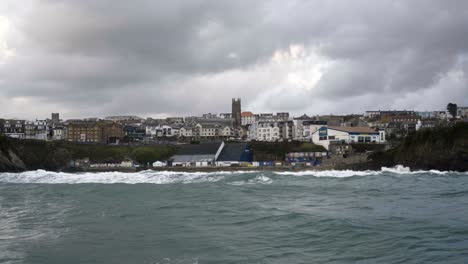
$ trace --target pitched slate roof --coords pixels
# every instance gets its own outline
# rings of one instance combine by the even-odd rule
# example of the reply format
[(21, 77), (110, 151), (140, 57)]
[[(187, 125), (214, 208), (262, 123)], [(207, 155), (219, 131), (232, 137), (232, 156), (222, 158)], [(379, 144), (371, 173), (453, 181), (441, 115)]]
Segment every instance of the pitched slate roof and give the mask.
[(247, 144), (245, 143), (228, 143), (227, 145), (226, 143), (217, 160), (218, 161), (241, 161), (242, 156), (247, 148)]
[(221, 142), (208, 142), (206, 143), (181, 145), (177, 152), (177, 155), (215, 155), (221, 145)]
[(332, 129), (334, 130), (346, 132), (351, 133), (378, 133), (376, 130), (369, 127), (353, 127), (335, 126), (328, 126), (328, 129)]
[(175, 162), (206, 162), (213, 161), (215, 157), (215, 155), (213, 154), (206, 154), (202, 155), (176, 155), (172, 157), (174, 163)]

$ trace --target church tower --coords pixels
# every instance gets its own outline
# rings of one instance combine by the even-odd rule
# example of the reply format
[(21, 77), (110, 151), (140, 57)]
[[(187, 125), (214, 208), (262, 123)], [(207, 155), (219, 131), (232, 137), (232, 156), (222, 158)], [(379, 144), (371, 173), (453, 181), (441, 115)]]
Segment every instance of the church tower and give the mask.
[(240, 127), (241, 125), (241, 99), (239, 98), (233, 98), (232, 101), (232, 117), (234, 120), (234, 124), (233, 122), (234, 127)]

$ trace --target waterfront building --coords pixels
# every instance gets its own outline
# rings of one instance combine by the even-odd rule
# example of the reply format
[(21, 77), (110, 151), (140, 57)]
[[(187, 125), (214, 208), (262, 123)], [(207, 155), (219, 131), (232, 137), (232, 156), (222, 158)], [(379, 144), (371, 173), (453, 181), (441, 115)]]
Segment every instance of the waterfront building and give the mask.
[(325, 126), (318, 129), (317, 131), (313, 133), (312, 138), (313, 143), (324, 147), (328, 150), (331, 143), (338, 142), (345, 144), (356, 143), (382, 143), (386, 142), (385, 131), (381, 130), (377, 131), (369, 127), (353, 127), (331, 126), (325, 127)]
[(224, 146), (224, 142), (206, 142), (208, 143), (193, 144), (189, 144), (180, 146), (178, 150), (176, 155), (172, 156), (169, 160), (169, 164), (176, 167), (202, 167), (211, 166), (215, 165), (215, 162), (219, 156)]
[(215, 162), (216, 166), (226, 167), (229, 166), (239, 166), (243, 163), (249, 163), (253, 161), (253, 154), (251, 150), (250, 145), (246, 143), (226, 143), (224, 146)]

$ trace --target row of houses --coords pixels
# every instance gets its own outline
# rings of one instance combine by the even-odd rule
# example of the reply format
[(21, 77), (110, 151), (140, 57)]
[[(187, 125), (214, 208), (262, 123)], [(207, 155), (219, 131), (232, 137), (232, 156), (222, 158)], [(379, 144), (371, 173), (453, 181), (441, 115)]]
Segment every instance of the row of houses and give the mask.
[(62, 140), (85, 143), (117, 143), (124, 137), (122, 124), (117, 122), (102, 120), (70, 120), (63, 122), (56, 122), (52, 119), (31, 121), (25, 120), (10, 120), (0, 119), (0, 133), (13, 138), (22, 139), (45, 140)]
[[(266, 141), (270, 142), (295, 140), (311, 142), (327, 146), (331, 141), (373, 143), (384, 143), (387, 137), (400, 137), (423, 128), (430, 128), (448, 122), (448, 114), (444, 111), (436, 111), (418, 112), (410, 110), (386, 111), (368, 111), (361, 115), (332, 115), (291, 117), (287, 112), (255, 114), (251, 112), (241, 112), (240, 99), (233, 99), (232, 106), (232, 113), (225, 113), (217, 114), (209, 113), (201, 116), (177, 117), (169, 117), (164, 119), (142, 118), (135, 116), (109, 116), (103, 119), (93, 118), (61, 121), (58, 113), (53, 113), (51, 119), (30, 121), (24, 120), (0, 120), (0, 132), (8, 136), (23, 139), (52, 140), (63, 140), (86, 143), (116, 143), (129, 141), (133, 142), (159, 140), (181, 141), (194, 140), (223, 140)], [(468, 107), (458, 107), (458, 118), (466, 118), (468, 113)], [(347, 133), (345, 136), (339, 133)]]

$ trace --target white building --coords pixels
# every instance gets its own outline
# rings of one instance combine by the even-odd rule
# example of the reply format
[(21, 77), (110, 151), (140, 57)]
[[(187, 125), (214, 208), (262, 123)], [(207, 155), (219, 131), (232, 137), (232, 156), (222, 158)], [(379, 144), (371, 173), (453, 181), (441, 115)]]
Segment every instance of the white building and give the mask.
[(458, 107), (457, 110), (457, 117), (460, 118), (468, 118), (468, 107)]
[(324, 146), (328, 150), (331, 142), (342, 142), (347, 144), (354, 143), (382, 143), (386, 142), (385, 135), (385, 131), (382, 130), (378, 131), (368, 127), (336, 127), (328, 126), (330, 127), (323, 126), (312, 134), (312, 140), (315, 144)]
[(209, 138), (210, 137), (217, 137), (218, 135), (218, 127), (217, 125), (207, 124), (197, 124), (195, 127), (197, 131), (195, 134), (201, 137)]
[(26, 121), (24, 125), (24, 137), (25, 139), (44, 140), (48, 140), (49, 128), (46, 121), (42, 120), (37, 120), (35, 121)]
[(272, 122), (266, 121), (262, 121), (254, 124), (251, 127), (252, 130), (255, 130), (255, 134), (253, 131), (249, 135), (253, 136), (252, 140), (263, 141), (276, 141), (280, 140), (280, 128), (278, 122), (270, 121)]
[(312, 139), (312, 134), (314, 133), (320, 128), (327, 125), (327, 121), (317, 121), (307, 117), (307, 119), (305, 114), (304, 116), (293, 120), (294, 128), (293, 126), (293, 130), (294, 136), (292, 137), (296, 140), (303, 141), (311, 141)]
[(241, 115), (241, 125), (244, 126), (253, 124), (258, 120), (258, 116), (255, 115), (251, 112), (242, 112)]
[(179, 135), (179, 129), (176, 128), (168, 125), (149, 125), (145, 127), (145, 133), (147, 136), (156, 137), (174, 137)]
[(64, 140), (65, 138), (65, 131), (63, 127), (55, 127), (53, 128), (52, 129), (52, 140)]
[(3, 120), (2, 123), (2, 130), (1, 132), (5, 135), (12, 138), (22, 139), (25, 137), (24, 128), (25, 121), (23, 120)]
[(193, 137), (193, 129), (192, 127), (184, 126), (179, 129), (179, 136), (181, 137), (185, 137), (189, 138)]
[(445, 111), (434, 111), (433, 114), (434, 117), (441, 120), (447, 120), (449, 118), (449, 114)]
[(223, 127), (218, 130), (220, 138), (221, 137), (230, 137), (234, 135), (234, 131), (233, 131), (232, 127), (228, 126), (225, 126)]

